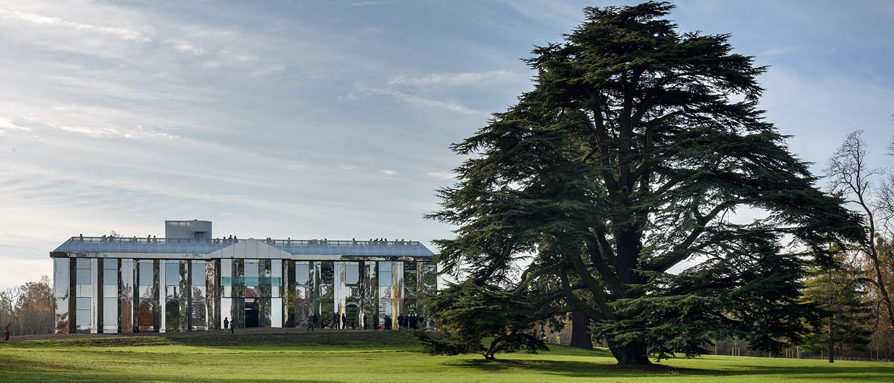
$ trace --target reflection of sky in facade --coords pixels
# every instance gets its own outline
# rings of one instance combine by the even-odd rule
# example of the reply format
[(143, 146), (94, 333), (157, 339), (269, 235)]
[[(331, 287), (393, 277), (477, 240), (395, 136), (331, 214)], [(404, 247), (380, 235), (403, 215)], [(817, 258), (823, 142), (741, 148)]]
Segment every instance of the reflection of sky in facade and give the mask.
[[(489, 113), (501, 111), (531, 86), (531, 73), (518, 58), (527, 57), (533, 45), (558, 40), (582, 20), (581, 8), (618, 1), (369, 1), (221, 2), (212, 7), (197, 2), (144, 2), (0, 0), (0, 137), (0, 277), (0, 289), (14, 286), (53, 272), (45, 254), (62, 238), (78, 234), (158, 235), (156, 221), (165, 218), (203, 218), (226, 222), (218, 227), (219, 233), (261, 233), (279, 238), (386, 237), (397, 235), (426, 240), (451, 237), (451, 227), (420, 218), (438, 207), (433, 191), (452, 182), (451, 170), (461, 162), (447, 148), (485, 124)], [(849, 129), (866, 129), (874, 166), (891, 163), (883, 154), (893, 127), (894, 74), (893, 3), (882, 0), (851, 3), (828, 1), (728, 1), (698, 0), (682, 2), (670, 17), (685, 31), (730, 32), (734, 48), (771, 67), (759, 80), (767, 88), (760, 105), (783, 134), (791, 134), (790, 149), (819, 171)]]

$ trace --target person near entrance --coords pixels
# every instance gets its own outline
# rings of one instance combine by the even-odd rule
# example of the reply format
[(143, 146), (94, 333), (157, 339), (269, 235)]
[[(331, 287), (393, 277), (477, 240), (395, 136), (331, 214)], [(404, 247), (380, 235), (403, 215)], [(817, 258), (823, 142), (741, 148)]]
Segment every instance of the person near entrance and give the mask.
[(307, 331), (315, 331), (315, 328), (318, 320), (318, 316), (315, 312), (311, 317), (308, 318)]
[(228, 317), (225, 317), (224, 322), (223, 320), (224, 334), (227, 334), (229, 331), (229, 322)]

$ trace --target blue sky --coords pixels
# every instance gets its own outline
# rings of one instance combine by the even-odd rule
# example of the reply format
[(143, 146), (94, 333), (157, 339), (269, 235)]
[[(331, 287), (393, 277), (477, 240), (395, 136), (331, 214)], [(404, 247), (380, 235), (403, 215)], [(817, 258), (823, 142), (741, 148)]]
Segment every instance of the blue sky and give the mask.
[[(520, 93), (531, 88), (531, 74), (521, 61), (535, 45), (555, 41), (582, 21), (582, 8), (613, 2), (545, 1), (237, 1), (0, 1), (0, 129), (0, 289), (51, 274), (48, 252), (72, 234), (101, 235), (115, 231), (126, 236), (163, 235), (163, 219), (212, 219), (215, 235), (286, 238), (401, 238), (425, 241), (449, 236), (451, 227), (421, 218), (438, 207), (434, 190), (451, 182), (451, 169), (461, 162), (447, 148), (484, 125), (490, 113), (504, 110)], [(894, 2), (770, 1), (680, 1), (672, 17), (684, 32), (731, 33), (733, 47), (771, 69), (759, 79), (766, 89), (761, 105), (782, 133), (792, 135), (789, 148), (820, 171), (829, 155), (851, 129), (865, 129), (875, 166), (888, 166), (892, 158), (883, 155), (894, 131), (894, 38)]]

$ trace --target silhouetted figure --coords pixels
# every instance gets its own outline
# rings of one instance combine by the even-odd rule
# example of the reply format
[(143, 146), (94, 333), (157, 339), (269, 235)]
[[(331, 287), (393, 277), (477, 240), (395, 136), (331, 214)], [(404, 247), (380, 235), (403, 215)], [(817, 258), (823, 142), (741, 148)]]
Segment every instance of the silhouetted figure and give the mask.
[(372, 326), (374, 330), (378, 331), (379, 329), (380, 324), (379, 323), (379, 316), (376, 312), (373, 316), (373, 321)]
[(310, 331), (314, 331), (318, 321), (318, 317), (316, 313), (314, 313), (308, 320), (307, 330)]
[(224, 322), (223, 320), (224, 334), (227, 334), (229, 331), (229, 322), (228, 317), (225, 317)]
[(363, 329), (365, 330), (369, 328), (369, 324), (368, 315), (366, 314), (364, 314), (363, 319)]
[(410, 314), (409, 321), (409, 325), (410, 329), (414, 329), (414, 331), (417, 327), (417, 324), (415, 314)]
[(8, 323), (4, 328), (5, 342), (8, 342), (10, 337), (10, 334), (9, 327), (11, 324), (12, 323)]
[(392, 320), (390, 316), (386, 315), (385, 316), (385, 330), (392, 330)]
[(340, 326), (341, 324), (341, 329), (346, 329), (347, 327), (347, 320), (346, 315), (347, 314), (343, 313), (341, 315), (341, 321)]
[(235, 329), (237, 325), (236, 322), (236, 318), (234, 318), (231, 322), (231, 334), (235, 334)]
[(338, 313), (334, 313), (333, 319), (332, 322), (332, 328), (334, 329), (338, 329), (339, 327), (339, 325), (340, 317)]

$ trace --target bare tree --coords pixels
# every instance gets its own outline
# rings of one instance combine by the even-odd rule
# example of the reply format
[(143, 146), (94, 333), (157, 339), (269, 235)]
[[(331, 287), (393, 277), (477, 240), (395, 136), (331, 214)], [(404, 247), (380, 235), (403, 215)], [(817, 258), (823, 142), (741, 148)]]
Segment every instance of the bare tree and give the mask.
[[(856, 130), (848, 135), (841, 146), (830, 159), (825, 173), (831, 184), (833, 192), (840, 193), (861, 210), (865, 220), (867, 240), (858, 245), (858, 250), (868, 261), (872, 276), (868, 281), (875, 287), (880, 300), (878, 309), (890, 327), (894, 329), (894, 308), (889, 292), (890, 284), (890, 267), (886, 261), (890, 259), (880, 248), (885, 249), (883, 233), (888, 234), (892, 232), (890, 223), (894, 209), (894, 175), (881, 169), (871, 168), (866, 163), (868, 153), (862, 130)], [(873, 179), (878, 176), (888, 176), (879, 184), (879, 190), (875, 192)], [(894, 143), (890, 149), (894, 152)]]
[(0, 328), (9, 325), (10, 332), (14, 335), (43, 334), (52, 332), (53, 326), (53, 295), (52, 284), (47, 276), (43, 276), (38, 282), (28, 282), (20, 286), (0, 291)]

